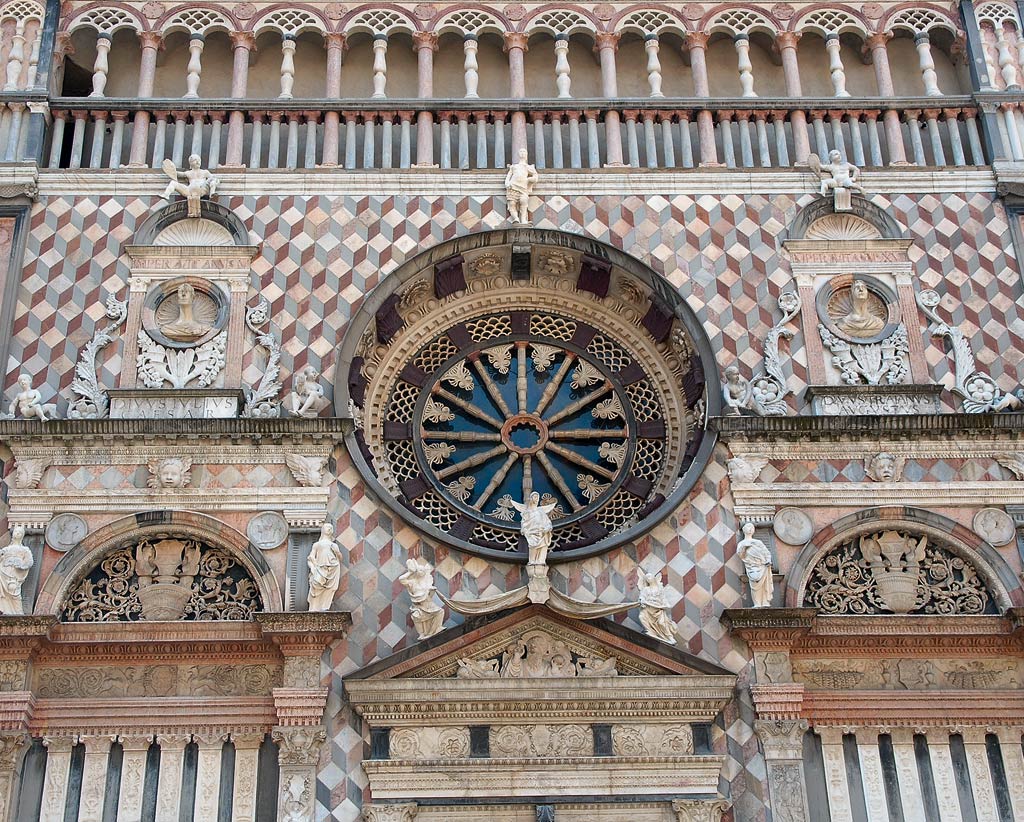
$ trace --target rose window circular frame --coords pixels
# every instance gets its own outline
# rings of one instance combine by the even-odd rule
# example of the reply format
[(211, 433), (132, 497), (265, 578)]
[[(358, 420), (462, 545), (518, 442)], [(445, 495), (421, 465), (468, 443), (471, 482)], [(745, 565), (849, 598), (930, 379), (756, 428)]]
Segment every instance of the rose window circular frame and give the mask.
[[(536, 490), (545, 504), (554, 503), (551, 562), (599, 553), (642, 535), (689, 492), (710, 456), (714, 438), (704, 430), (707, 415), (717, 413), (718, 395), (707, 391), (703, 362), (710, 358), (699, 325), (679, 299), (674, 315), (665, 310), (667, 283), (651, 286), (633, 273), (608, 264), (602, 271), (609, 288), (603, 296), (580, 293), (580, 273), (592, 258), (581, 250), (553, 250), (532, 243), (530, 279), (513, 275), (515, 249), (505, 244), (455, 256), (433, 266), (411, 266), (390, 277), (354, 320), (340, 354), (351, 348), (349, 377), (337, 399), (351, 408), (358, 427), (347, 440), (356, 463), (393, 509), (427, 535), (452, 547), (495, 558), (523, 562), (527, 553), (514, 504)], [(652, 323), (652, 305), (661, 311), (659, 324)]]

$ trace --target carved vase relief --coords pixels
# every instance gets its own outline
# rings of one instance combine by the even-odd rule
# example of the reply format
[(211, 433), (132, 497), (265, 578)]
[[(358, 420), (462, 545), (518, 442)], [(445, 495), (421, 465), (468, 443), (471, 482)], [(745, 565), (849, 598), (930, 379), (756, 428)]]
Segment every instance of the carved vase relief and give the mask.
[(997, 613), (996, 604), (984, 581), (971, 563), (927, 537), (896, 530), (888, 530), (856, 537), (827, 552), (813, 568), (806, 584), (803, 604), (815, 607), (828, 614), (874, 614), (878, 613), (962, 615)]
[(261, 608), (258, 588), (245, 569), (224, 550), (204, 545), (196, 540), (167, 538), (140, 541), (136, 546), (115, 551), (100, 562), (76, 587), (69, 596), (62, 612), (62, 621), (79, 622), (153, 620), (246, 620)]

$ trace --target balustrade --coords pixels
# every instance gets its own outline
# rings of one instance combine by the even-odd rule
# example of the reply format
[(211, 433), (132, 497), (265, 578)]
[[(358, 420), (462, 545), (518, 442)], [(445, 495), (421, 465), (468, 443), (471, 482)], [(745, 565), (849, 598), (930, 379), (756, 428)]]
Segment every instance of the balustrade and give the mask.
[[(407, 169), (415, 166), (464, 169), (504, 169), (514, 152), (516, 117), (524, 118), (523, 141), (538, 169), (597, 169), (605, 167), (684, 169), (719, 166), (752, 169), (786, 168), (805, 162), (808, 150), (824, 158), (833, 148), (858, 166), (873, 167), (911, 163), (921, 166), (976, 166), (986, 164), (976, 108), (967, 100), (945, 99), (946, 107), (897, 109), (785, 107), (712, 109), (704, 105), (674, 105), (665, 97), (656, 101), (637, 100), (635, 107), (601, 109), (579, 100), (580, 108), (546, 106), (516, 111), (483, 108), (398, 110), (359, 109), (311, 110), (282, 102), (280, 109), (228, 110), (207, 108), (180, 111), (140, 108), (138, 101), (116, 101), (117, 108), (64, 108), (55, 100), (46, 165), (51, 168), (115, 168), (131, 165), (158, 168), (166, 157), (182, 167), (190, 154), (199, 154), (208, 167), (237, 167), (242, 159), (251, 169), (311, 169), (320, 166), (354, 169)], [(1005, 103), (997, 120), (1005, 156), (1023, 160), (1024, 117), (1019, 104)], [(18, 157), (24, 131), (23, 104), (10, 103), (0, 117), (0, 149), (8, 161)]]

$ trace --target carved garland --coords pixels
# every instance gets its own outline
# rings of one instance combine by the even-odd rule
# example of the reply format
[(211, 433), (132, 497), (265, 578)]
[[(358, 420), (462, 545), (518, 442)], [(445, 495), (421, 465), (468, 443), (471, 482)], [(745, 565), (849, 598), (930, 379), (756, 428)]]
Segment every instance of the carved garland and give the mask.
[(828, 551), (812, 569), (805, 588), (804, 605), (820, 608), (823, 613), (860, 615), (889, 613), (943, 615), (972, 615), (997, 613), (995, 599), (976, 569), (970, 562), (940, 545), (931, 543), (928, 537), (895, 530), (886, 530), (853, 538)]

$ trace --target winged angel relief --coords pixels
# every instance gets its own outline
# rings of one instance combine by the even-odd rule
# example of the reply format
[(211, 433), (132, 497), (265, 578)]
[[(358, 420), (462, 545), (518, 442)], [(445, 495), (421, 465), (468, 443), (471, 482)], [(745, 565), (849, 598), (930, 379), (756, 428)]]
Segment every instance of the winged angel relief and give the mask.
[(195, 381), (200, 388), (209, 387), (226, 364), (225, 352), (227, 336), (226, 331), (219, 334), (211, 340), (195, 348), (171, 349), (158, 344), (144, 331), (140, 329), (138, 339), (140, 352), (137, 359), (139, 377), (147, 388), (161, 388), (168, 382), (171, 388), (182, 389)]

